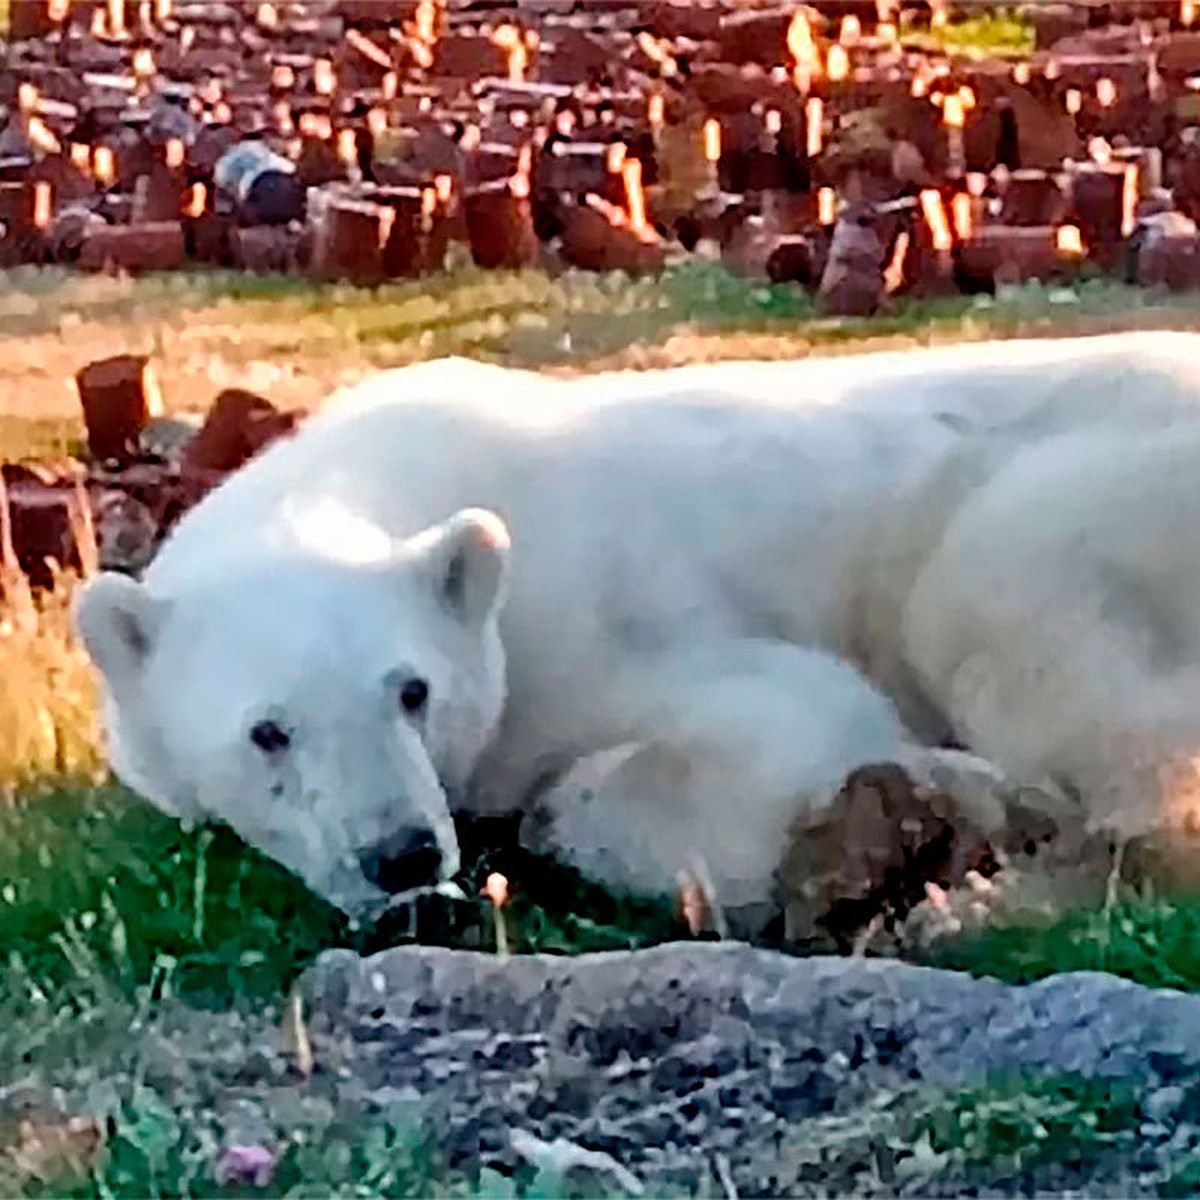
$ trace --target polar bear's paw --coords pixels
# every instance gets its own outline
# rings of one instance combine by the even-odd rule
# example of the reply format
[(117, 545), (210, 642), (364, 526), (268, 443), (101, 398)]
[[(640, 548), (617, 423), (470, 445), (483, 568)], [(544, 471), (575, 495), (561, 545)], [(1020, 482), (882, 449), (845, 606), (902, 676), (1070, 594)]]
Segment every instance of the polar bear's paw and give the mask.
[(1137, 876), (1136, 866), (1132, 871), (1123, 864), (1123, 844), (1102, 835), (1090, 835), (1082, 839), (1069, 835), (1046, 844), (1037, 854), (1012, 856), (998, 854), (999, 870), (985, 879), (970, 870), (959, 885), (944, 889), (935, 884), (927, 884), (927, 897), (890, 933), (890, 944), (877, 926), (863, 940), (862, 949), (884, 949), (888, 946), (909, 951), (929, 949), (947, 938), (979, 932), (988, 927), (1051, 920), (1079, 907), (1097, 908), (1114, 902)]
[(889, 954), (929, 948), (944, 940), (982, 929), (1006, 915), (1010, 883), (1009, 873), (1004, 869), (986, 873), (973, 869), (967, 871), (960, 885), (947, 888), (930, 880), (924, 884), (924, 898), (904, 915), (878, 913), (854, 936), (852, 949), (856, 953)]
[(1018, 786), (981, 759), (956, 751), (918, 750), (901, 762), (872, 764), (853, 771), (820, 816), (794, 822), (780, 868), (785, 938), (791, 942), (832, 942), (845, 951), (926, 942), (986, 925), (1001, 913), (1024, 906), (1030, 872), (1040, 878), (1052, 869), (1042, 863), (1070, 861), (1080, 838), (1075, 829), (1083, 824), (1077, 805), (1051, 786)]

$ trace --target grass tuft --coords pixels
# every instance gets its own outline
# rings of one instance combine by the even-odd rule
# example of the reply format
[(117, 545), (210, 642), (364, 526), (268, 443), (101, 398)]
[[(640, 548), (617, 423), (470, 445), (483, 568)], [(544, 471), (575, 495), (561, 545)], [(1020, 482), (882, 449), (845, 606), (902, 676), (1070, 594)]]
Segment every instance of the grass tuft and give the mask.
[[(1118, 1080), (1088, 1079), (1074, 1075), (1016, 1072), (999, 1075), (967, 1088), (920, 1087), (876, 1095), (868, 1103), (847, 1113), (808, 1121), (785, 1134), (780, 1156), (791, 1163), (797, 1180), (810, 1185), (831, 1179), (843, 1194), (883, 1195), (899, 1187), (911, 1196), (937, 1182), (937, 1195), (952, 1194), (943, 1189), (957, 1183), (961, 1195), (1000, 1188), (999, 1195), (1044, 1192), (1056, 1168), (1069, 1172), (1102, 1168), (1106, 1160), (1128, 1152), (1139, 1125), (1138, 1095), (1134, 1086)], [(1063, 1180), (1078, 1187), (1079, 1179)]]
[(1174, 896), (1147, 892), (1129, 896), (1107, 909), (1070, 911), (1050, 921), (996, 925), (946, 944), (930, 958), (937, 965), (1020, 984), (1033, 982), (1064, 971), (1103, 971), (1150, 986), (1190, 991), (1200, 990), (1200, 898), (1188, 891)]
[(1036, 45), (1036, 31), (1032, 22), (1020, 13), (1005, 7), (990, 5), (976, 15), (952, 19), (944, 25), (932, 29), (916, 31), (901, 29), (902, 36), (908, 44), (929, 50), (976, 59), (996, 58), (1009, 59), (1025, 59), (1033, 55)]
[(10, 601), (0, 607), (0, 677), (5, 681), (0, 693), (0, 805), (14, 804), (18, 795), (27, 799), (66, 781), (78, 784), (99, 780), (103, 770), (95, 728), (95, 685), (89, 661), (70, 631), (70, 590), (39, 599), (30, 620)]

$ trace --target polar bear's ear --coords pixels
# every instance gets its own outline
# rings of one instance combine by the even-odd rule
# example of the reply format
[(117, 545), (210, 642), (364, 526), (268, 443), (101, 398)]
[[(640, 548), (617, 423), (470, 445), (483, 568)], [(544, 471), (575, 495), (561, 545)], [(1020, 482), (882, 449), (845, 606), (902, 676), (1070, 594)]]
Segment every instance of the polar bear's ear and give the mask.
[(118, 691), (134, 682), (151, 649), (163, 616), (164, 602), (154, 599), (138, 581), (117, 572), (101, 572), (86, 583), (78, 595), (74, 607), (74, 624), (86, 650), (113, 690)]
[(467, 507), (420, 536), (421, 552), (430, 566), (439, 601), (466, 624), (477, 627), (482, 624), (503, 600), (511, 544), (507, 528), (497, 515), (485, 509)]

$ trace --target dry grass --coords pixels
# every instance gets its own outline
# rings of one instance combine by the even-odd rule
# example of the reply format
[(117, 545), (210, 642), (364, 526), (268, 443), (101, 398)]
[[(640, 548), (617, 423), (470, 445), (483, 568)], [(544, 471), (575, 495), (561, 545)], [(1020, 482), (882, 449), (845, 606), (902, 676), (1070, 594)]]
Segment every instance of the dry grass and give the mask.
[(95, 731), (95, 687), (90, 665), (69, 628), (68, 591), (39, 602), (30, 619), (24, 619), (6, 605), (0, 618), (0, 677), (5, 682), (0, 694), (0, 794), (10, 794), (64, 782), (101, 779), (103, 768)]
[(866, 320), (821, 319), (802, 290), (735, 277), (714, 263), (694, 262), (669, 270), (660, 281), (574, 272), (480, 272), (466, 265), (428, 282), (392, 284), (373, 290), (313, 284), (285, 277), (256, 278), (219, 273), (153, 276), (135, 280), (44, 270), (0, 273), (0, 458), (24, 449), (20, 437), (58, 448), (80, 434), (72, 375), (91, 359), (121, 352), (152, 354), (169, 410), (203, 410), (221, 388), (235, 385), (263, 392), (284, 407), (310, 409), (332, 388), (382, 368), (446, 354), (464, 354), (567, 373), (601, 365), (639, 367), (705, 359), (756, 356), (796, 358), (812, 353), (902, 347), (989, 337), (1084, 333), (1146, 325), (1200, 328), (1200, 296), (1160, 296), (1105, 281), (1085, 282), (1070, 293), (1031, 285), (995, 303), (966, 297), (902, 304), (890, 315)]
[[(99, 783), (104, 771), (95, 726), (96, 691), (93, 670), (71, 627), (71, 603), (77, 579), (59, 571), (52, 592), (35, 595), (18, 565), (13, 549), (6, 491), (0, 478), (0, 676), (6, 684), (0, 694), (0, 794), (10, 796), (66, 781)], [(85, 574), (94, 570), (98, 558), (95, 532), (82, 487), (74, 497), (72, 527)]]
[(91, 359), (118, 352), (151, 354), (157, 362), (168, 408), (203, 409), (219, 389), (234, 385), (261, 391), (286, 407), (310, 408), (333, 387), (352, 382), (372, 370), (449, 353), (493, 355), (506, 349), (532, 361), (550, 361), (582, 329), (585, 354), (590, 344), (603, 352), (659, 330), (656, 312), (674, 324), (668, 298), (650, 283), (574, 274), (554, 278), (539, 272), (479, 272), (466, 267), (424, 284), (396, 284), (369, 291), (277, 278), (258, 279), (221, 273), (175, 274), (133, 280), (53, 271), (14, 271), (0, 277), (0, 414), (42, 421), (75, 417), (77, 401), (71, 382), (76, 370)]

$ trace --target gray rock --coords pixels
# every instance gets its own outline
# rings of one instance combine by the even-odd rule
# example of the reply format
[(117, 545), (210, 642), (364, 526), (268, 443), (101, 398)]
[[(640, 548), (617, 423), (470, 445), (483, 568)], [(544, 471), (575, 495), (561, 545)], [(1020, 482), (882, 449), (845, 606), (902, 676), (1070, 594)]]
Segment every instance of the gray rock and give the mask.
[(1167, 1086), (1148, 1092), (1143, 1102), (1143, 1110), (1150, 1121), (1158, 1123), (1169, 1121), (1175, 1117), (1183, 1106), (1187, 1093), (1181, 1086)]
[[(1194, 1075), (1200, 1051), (1200, 997), (1150, 990), (1099, 973), (1072, 973), (1023, 988), (885, 959), (795, 958), (732, 943), (682, 943), (653, 949), (565, 958), (540, 956), (502, 960), (492, 955), (408, 946), (363, 959), (341, 950), (322, 955), (303, 981), (318, 1031), (353, 1030), (357, 1075), (415, 1083), (449, 1137), (454, 1156), (504, 1162), (505, 1130), (516, 1126), (547, 1143), (561, 1139), (613, 1157), (653, 1193), (700, 1185), (696, 1162), (723, 1153), (735, 1188), (749, 1195), (812, 1194), (778, 1142), (786, 1131), (856, 1111), (874, 1096), (924, 1085), (965, 1085), (1013, 1070), (1120, 1077), (1159, 1086), (1144, 1110), (1145, 1140), (1166, 1144), (1185, 1092), (1167, 1080)], [(1059, 1172), (1045, 1186), (1062, 1192), (1083, 1181), (1097, 1195), (1108, 1185), (1098, 1176), (1082, 1179)], [(1138, 1194), (1141, 1186), (1127, 1173), (1113, 1194)], [(1002, 1195), (1026, 1187), (1017, 1179), (995, 1181)], [(858, 1173), (846, 1185), (871, 1191)]]
[[(364, 959), (345, 951), (328, 951), (301, 980), (314, 1071), (299, 1073), (275, 1010), (211, 1011), (165, 1000), (136, 1039), (117, 1021), (89, 1053), (90, 1078), (75, 1078), (74, 1064), (43, 1065), (24, 1082), (69, 1110), (109, 1116), (154, 1101), (183, 1126), (197, 1156), (211, 1156), (230, 1143), (260, 1143), (275, 1150), (317, 1144), (327, 1130), (361, 1133), (422, 1123), (451, 1173), (560, 1174), (540, 1181), (542, 1195), (575, 1185), (589, 1194), (797, 1196), (1151, 1195), (1195, 1150), (1200, 1109), (1200, 997), (1147, 989), (1100, 974), (1069, 974), (1024, 988), (883, 959), (795, 958), (731, 943), (688, 943), (629, 953), (499, 959), (492, 955), (409, 945)], [(1130, 1079), (1145, 1092), (1124, 1133), (1093, 1141), (1076, 1160), (982, 1163), (918, 1145), (908, 1117), (926, 1087), (969, 1085), (1014, 1069)]]
[(503, 960), (488, 954), (406, 946), (361, 959), (345, 950), (325, 953), (305, 977), (308, 999), (323, 1020), (370, 1029), (391, 1023), (393, 1038), (416, 1028), (414, 1016), (454, 1037), (478, 1040), (483, 1029), (512, 1038), (540, 1033), (546, 1046), (609, 1068), (621, 1057), (651, 1057), (658, 1072), (671, 1073), (685, 1045), (705, 1061), (720, 1059), (719, 1075), (741, 1056), (773, 1047), (786, 1063), (815, 1051), (827, 1058), (841, 1051), (854, 1070), (868, 1062), (890, 1073), (946, 1084), (1013, 1067), (1145, 1078), (1156, 1060), (1190, 1071), (1200, 1056), (1200, 998), (1176, 992), (1151, 990), (1101, 973), (1077, 972), (1023, 987), (882, 959), (796, 958), (732, 943), (682, 943), (633, 952), (612, 952), (573, 958), (533, 956)]

